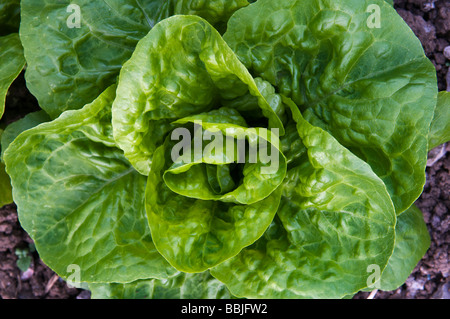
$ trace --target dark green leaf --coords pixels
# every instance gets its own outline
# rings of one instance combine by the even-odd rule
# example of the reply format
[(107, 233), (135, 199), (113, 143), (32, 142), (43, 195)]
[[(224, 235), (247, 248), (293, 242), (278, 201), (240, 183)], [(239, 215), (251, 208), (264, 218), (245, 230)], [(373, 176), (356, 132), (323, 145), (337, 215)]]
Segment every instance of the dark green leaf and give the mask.
[(22, 6), (20, 35), (24, 46), (28, 67), (26, 73), (27, 86), (37, 98), (41, 107), (54, 118), (69, 109), (78, 109), (89, 103), (111, 84), (115, 83), (121, 66), (131, 55), (138, 41), (147, 34), (156, 23), (175, 14), (196, 14), (206, 18), (213, 23), (223, 23), (236, 10), (248, 4), (246, 0), (216, 0), (208, 1), (186, 0), (99, 0), (95, 1), (83, 0), (22, 0)]
[(434, 116), (432, 121), (428, 138), (429, 143), (428, 148), (430, 150), (435, 147), (446, 142), (450, 141), (450, 92), (444, 91), (438, 93), (438, 97), (437, 104), (434, 112)]
[[(404, 21), (389, 4), (382, 0), (319, 1), (315, 0), (260, 0), (255, 3), (236, 12), (230, 20), (224, 38), (243, 63), (254, 75), (262, 78), (276, 87), (279, 93), (291, 98), (304, 112), (305, 119), (329, 132), (343, 145), (369, 164), (386, 185), (393, 200), (398, 214), (408, 208), (419, 197), (425, 182), (425, 168), (427, 157), (427, 136), (437, 95), (436, 69), (425, 55), (420, 42)], [(375, 24), (378, 17), (380, 24)]]
[(0, 37), (0, 109), (0, 118), (2, 117), (4, 112), (5, 106), (5, 101), (8, 90), (13, 81), (15, 80), (22, 70), (25, 64), (25, 60), (23, 54), (23, 49), (19, 37), (18, 33), (14, 33), (6, 36)]
[(189, 299), (229, 299), (232, 297), (225, 285), (210, 275), (209, 272), (195, 274), (190, 274), (180, 273), (168, 279), (163, 280), (153, 279), (142, 280), (134, 282), (122, 284), (113, 283), (109, 284), (88, 284), (91, 291), (91, 298), (96, 299)]
[(42, 124), (20, 134), (9, 146), (4, 155), (7, 171), (12, 180), (14, 200), (17, 206), (21, 224), (35, 242), (37, 251), (44, 262), (63, 278), (70, 276), (70, 265), (79, 266), (81, 282), (126, 282), (148, 278), (167, 278), (175, 273), (175, 269), (171, 267), (157, 251), (153, 243), (145, 214), (144, 197), (146, 178), (134, 170), (117, 147), (112, 137), (111, 118), (111, 105), (115, 95), (115, 86), (109, 88), (92, 103), (79, 110), (66, 112), (54, 121)]

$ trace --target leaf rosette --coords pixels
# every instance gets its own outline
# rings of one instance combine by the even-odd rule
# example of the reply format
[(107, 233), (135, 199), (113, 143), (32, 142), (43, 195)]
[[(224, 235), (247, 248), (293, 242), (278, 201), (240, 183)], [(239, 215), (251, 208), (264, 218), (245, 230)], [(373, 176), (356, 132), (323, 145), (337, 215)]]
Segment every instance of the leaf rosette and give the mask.
[[(249, 5), (247, 1), (168, 1), (158, 8), (159, 1), (148, 1), (128, 12), (137, 19), (114, 18), (122, 8), (117, 1), (97, 3), (107, 24), (98, 24), (88, 12), (83, 19), (92, 27), (55, 34), (44, 33), (77, 44), (69, 47), (79, 51), (46, 62), (33, 49), (37, 43), (30, 41), (24, 46), (30, 86), (52, 117), (60, 117), (24, 131), (9, 144), (3, 154), (22, 225), (32, 237), (43, 260), (62, 277), (68, 278), (67, 265), (80, 265), (81, 281), (89, 283), (94, 296), (113, 298), (214, 298), (235, 296), (245, 298), (343, 298), (379, 283), (388, 290), (398, 286), (428, 248), (429, 237), (420, 212), (412, 205), (424, 186), (427, 147), (447, 140), (447, 95), (440, 94), (438, 104), (434, 69), (411, 30), (385, 1), (258, 0)], [(367, 7), (374, 3), (381, 9), (383, 28), (370, 28)], [(113, 47), (110, 67), (106, 67), (99, 55), (104, 42)], [(44, 25), (37, 29), (21, 28), (21, 39), (28, 39)], [(31, 1), (23, 1), (24, 19), (30, 19)], [(380, 271), (375, 283), (370, 281), (369, 268)], [(63, 9), (61, 4), (48, 8), (50, 17)], [(119, 25), (118, 34), (110, 39), (107, 33)], [(48, 87), (59, 87), (54, 95), (48, 95)], [(70, 91), (74, 83), (80, 83), (81, 90)], [(89, 42), (93, 52), (80, 50)], [(70, 56), (77, 56), (78, 62), (70, 65)], [(41, 83), (36, 80), (42, 72), (45, 76)], [(94, 89), (92, 77), (99, 78)], [(51, 22), (61, 24), (61, 17)]]

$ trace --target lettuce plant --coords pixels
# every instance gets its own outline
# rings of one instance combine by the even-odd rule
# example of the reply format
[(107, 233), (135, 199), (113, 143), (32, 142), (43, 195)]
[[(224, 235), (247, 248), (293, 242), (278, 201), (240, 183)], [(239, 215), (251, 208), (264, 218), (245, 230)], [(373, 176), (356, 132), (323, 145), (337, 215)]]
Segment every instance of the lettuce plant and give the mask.
[[(430, 238), (421, 213), (414, 204), (425, 184), (425, 168), (428, 148), (449, 141), (448, 92), (438, 93), (435, 68), (425, 55), (418, 39), (388, 3), (378, 0), (324, 0), (193, 1), (64, 1), (22, 0), (20, 37), (25, 53), (27, 85), (44, 110), (7, 127), (2, 141), (3, 155), (22, 227), (30, 234), (43, 261), (64, 279), (86, 283), (96, 298), (346, 298), (362, 290), (392, 290), (402, 285), (429, 246)], [(198, 155), (196, 135), (209, 142)], [(79, 26), (68, 28), (67, 20), (78, 15)], [(368, 22), (378, 13), (379, 25)], [(189, 139), (180, 145), (183, 131)]]

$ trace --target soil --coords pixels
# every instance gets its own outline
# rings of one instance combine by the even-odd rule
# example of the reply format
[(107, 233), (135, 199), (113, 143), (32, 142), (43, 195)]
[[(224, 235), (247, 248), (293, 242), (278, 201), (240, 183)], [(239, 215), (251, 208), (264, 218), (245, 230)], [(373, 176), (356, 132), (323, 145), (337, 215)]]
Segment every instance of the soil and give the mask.
[[(354, 299), (372, 298), (377, 299), (450, 299), (449, 260), (448, 256), (450, 239), (449, 229), (450, 217), (449, 211), (450, 205), (450, 143), (431, 151), (427, 168), (427, 181), (422, 194), (416, 203), (423, 213), (431, 238), (431, 245), (427, 253), (418, 264), (403, 286), (394, 291), (376, 291), (376, 293), (361, 292), (355, 295)], [(89, 291), (70, 287), (42, 262), (33, 248), (33, 242), (19, 224), (15, 203), (0, 208), (0, 299), (90, 299)], [(395, 0), (395, 8), (422, 42), (426, 54), (435, 65), (437, 73), (439, 90), (450, 90), (450, 2), (446, 0)], [(7, 98), (5, 114), (0, 124), (7, 124), (16, 120), (28, 113), (39, 109), (36, 99), (30, 94), (25, 85), (23, 72), (12, 85)], [(20, 270), (18, 265), (26, 264)], [(25, 258), (19, 253), (24, 252)]]

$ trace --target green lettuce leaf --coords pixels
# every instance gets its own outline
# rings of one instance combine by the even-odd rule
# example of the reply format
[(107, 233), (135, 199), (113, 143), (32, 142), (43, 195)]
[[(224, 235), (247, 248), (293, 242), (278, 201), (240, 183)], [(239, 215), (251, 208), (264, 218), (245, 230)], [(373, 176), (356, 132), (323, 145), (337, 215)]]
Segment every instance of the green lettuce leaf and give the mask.
[(211, 269), (211, 274), (227, 285), (233, 295), (252, 298), (342, 298), (368, 286), (368, 266), (373, 265), (379, 266), (381, 272), (386, 266), (394, 247), (396, 217), (394, 207), (384, 184), (373, 172), (368, 165), (339, 144), (330, 134), (318, 127), (314, 127), (303, 118), (293, 104), (294, 118), (297, 122), (298, 133), (307, 151), (301, 164), (289, 170), (284, 184), (282, 200), (276, 217), (263, 236), (253, 245), (242, 250), (240, 254)]
[(25, 65), (25, 60), (23, 54), (23, 49), (19, 37), (18, 33), (13, 33), (6, 36), (0, 37), (0, 109), (0, 118), (2, 117), (5, 109), (5, 102), (7, 93), (10, 86), (20, 73)]
[(302, 157), (307, 150), (302, 141), (298, 135), (296, 124), (295, 120), (290, 120), (285, 127), (286, 127), (285, 131), (286, 131), (285, 135), (280, 138), (282, 154), (286, 157), (286, 161), (288, 165), (288, 169), (296, 166), (302, 161)]
[(146, 178), (135, 171), (116, 146), (112, 136), (111, 117), (111, 105), (115, 95), (115, 86), (111, 86), (92, 103), (79, 110), (66, 112), (54, 121), (42, 124), (20, 134), (9, 146), (4, 154), (6, 169), (12, 180), (14, 201), (17, 205), (20, 223), (35, 242), (37, 250), (42, 260), (63, 278), (69, 277), (68, 266), (77, 265), (80, 270), (80, 282), (126, 282), (149, 278), (167, 278), (176, 272), (157, 251), (153, 243), (145, 214), (144, 197)]
[[(276, 190), (286, 175), (286, 161), (279, 149), (279, 141), (277, 136), (273, 136), (264, 128), (247, 128), (245, 121), (235, 109), (222, 108), (180, 119), (172, 123), (188, 131), (187, 127), (193, 126), (193, 134), (189, 134), (189, 155), (172, 152), (180, 142), (167, 138), (165, 143), (154, 152), (146, 189), (146, 206), (149, 223), (154, 242), (158, 250), (176, 269), (186, 272), (202, 272), (235, 255), (243, 248), (253, 243), (261, 236), (272, 221), (279, 204), (281, 192)], [(211, 140), (213, 135), (214, 140), (202, 147), (200, 155), (196, 153), (196, 138)], [(271, 151), (271, 161), (263, 159), (261, 147), (264, 143)], [(243, 155), (239, 146), (241, 142), (248, 144)], [(251, 160), (254, 151), (257, 156)]]
[(26, 115), (22, 118), (8, 125), (1, 136), (0, 143), (1, 141), (1, 158), (3, 158), (3, 155), (9, 145), (19, 134), (40, 124), (51, 120), (47, 113), (42, 110), (41, 111), (33, 112)]
[(175, 16), (158, 23), (138, 44), (131, 58), (124, 65), (120, 73), (116, 99), (113, 105), (113, 120), (114, 136), (119, 146), (132, 164), (141, 174), (148, 175), (154, 150), (163, 143), (164, 137), (172, 128), (170, 123), (183, 117), (204, 112), (221, 107), (224, 100), (233, 100), (248, 93), (257, 98), (260, 112), (268, 119), (269, 128), (278, 128), (281, 136), (284, 132), (283, 125), (279, 117), (261, 93), (252, 77), (223, 40), (220, 34), (204, 19), (193, 16)]
[(92, 299), (185, 299), (229, 299), (232, 297), (225, 285), (210, 275), (208, 271), (203, 273), (193, 274), (180, 273), (168, 279), (161, 280), (155, 279), (141, 280), (129, 283), (120, 284), (116, 283), (106, 284), (89, 284)]
[[(324, 0), (259, 0), (254, 4), (237, 11), (231, 18), (224, 39), (251, 73), (269, 82), (277, 88), (279, 93), (291, 98), (304, 113), (305, 119), (331, 133), (340, 143), (369, 164), (386, 185), (393, 200), (398, 214), (408, 208), (419, 197), (425, 182), (425, 168), (427, 157), (427, 137), (437, 95), (437, 84), (435, 68), (425, 55), (420, 42), (409, 27), (390, 5), (381, 0), (352, 0), (346, 1)], [(379, 10), (379, 29), (372, 20), (377, 13), (369, 10), (374, 4)]]
[[(169, 188), (163, 179), (163, 173), (171, 164), (170, 152), (171, 144), (167, 142), (155, 151), (151, 170), (148, 177), (146, 193), (146, 208), (151, 231), (156, 248), (176, 269), (186, 272), (202, 272), (239, 253), (241, 249), (255, 242), (264, 232), (272, 221), (279, 205), (281, 192), (270, 188), (272, 193), (268, 196), (251, 204), (243, 204), (218, 200), (206, 200), (187, 197), (176, 193)], [(204, 185), (198, 186), (197, 178), (193, 177), (180, 182), (193, 189), (205, 189)], [(248, 195), (244, 188), (244, 195)], [(250, 183), (249, 187), (256, 186)]]
[(2, 0), (0, 3), (0, 36), (8, 35), (9, 34), (18, 32), (20, 23), (20, 0)]
[[(10, 179), (5, 170), (5, 166), (3, 162), (0, 162), (0, 207), (9, 204), (13, 202), (12, 193), (12, 189)], [(3, 134), (3, 130), (0, 129), (0, 138), (1, 138)]]
[(12, 195), (12, 191), (10, 179), (5, 170), (5, 166), (1, 161), (0, 163), (0, 207), (5, 206), (3, 205), (11, 204), (13, 201)]
[[(0, 158), (3, 162), (3, 154), (11, 142), (22, 132), (37, 125), (50, 120), (47, 114), (43, 111), (39, 111), (28, 114), (23, 118), (17, 121), (12, 123), (6, 127), (4, 131), (0, 129), (0, 142), (1, 140), (0, 154), (1, 154)], [(0, 161), (0, 207), (4, 205), (9, 204), (13, 202), (12, 191), (11, 183), (10, 178), (6, 172), (4, 163)]]
[[(7, 127), (1, 142), (5, 171), (0, 163), (0, 205), (12, 187), (21, 225), (33, 239), (42, 261), (70, 283), (74, 280), (73, 271), (78, 269), (77, 285), (91, 290), (93, 298), (348, 298), (359, 291), (374, 289), (373, 269), (378, 275), (380, 289), (391, 290), (402, 284), (429, 246), (430, 238), (420, 211), (411, 205), (423, 189), (427, 149), (448, 139), (448, 93), (437, 93), (435, 68), (425, 56), (419, 41), (386, 0), (210, 0), (97, 0), (23, 0), (20, 38), (25, 44), (27, 85), (49, 116), (44, 111), (33, 113)], [(5, 78), (5, 94), (13, 79)], [(373, 26), (378, 12), (381, 25)]]
[(430, 236), (423, 218), (423, 214), (417, 206), (413, 205), (397, 217), (396, 234), (394, 250), (387, 266), (382, 274), (380, 282), (374, 284), (374, 287), (386, 291), (394, 290), (403, 285), (419, 261), (424, 256), (430, 245)]
[[(205, 200), (217, 200), (245, 204), (252, 204), (263, 199), (272, 193), (282, 182), (286, 173), (286, 162), (284, 156), (280, 151), (278, 137), (273, 135), (265, 128), (249, 128), (241, 126), (235, 124), (239, 113), (231, 109), (222, 108), (210, 112), (177, 120), (174, 124), (199, 123), (197, 134), (202, 134), (203, 138), (220, 135), (217, 141), (208, 143), (204, 147), (203, 153), (197, 156), (193, 148), (190, 158), (180, 157), (165, 171), (163, 176), (165, 184), (173, 191), (183, 196)], [(242, 181), (235, 188), (231, 176), (231, 165), (236, 166), (236, 163), (242, 163)], [(272, 161), (261, 156), (260, 151), (268, 151), (270, 147), (276, 154)], [(232, 154), (227, 153), (227, 139), (232, 146), (228, 148), (233, 150)], [(239, 149), (239, 143), (248, 143), (245, 150)], [(219, 183), (229, 181), (226, 185), (231, 186), (223, 188)], [(267, 149), (261, 150), (261, 145), (265, 145)], [(229, 119), (228, 123), (223, 123), (225, 119)], [(195, 145), (194, 139), (190, 145)]]
[(223, 24), (234, 11), (249, 4), (244, 0), (216, 0), (208, 1), (186, 0), (108, 0), (89, 1), (85, 0), (23, 0), (22, 3), (20, 36), (24, 45), (25, 56), (28, 64), (26, 75), (27, 85), (32, 94), (36, 96), (41, 107), (54, 118), (67, 109), (78, 109), (89, 103), (110, 85), (114, 83), (122, 65), (131, 55), (139, 39), (145, 36), (157, 22), (176, 14), (198, 14), (208, 19), (213, 23)]
[[(249, 92), (248, 93), (234, 99), (221, 101), (224, 106), (238, 110), (241, 115), (246, 119), (249, 124), (254, 124), (250, 126), (261, 126), (261, 124), (267, 125), (262, 119), (264, 118), (259, 105), (258, 97), (254, 96)], [(258, 89), (278, 118), (278, 127), (281, 127), (280, 122), (284, 124), (287, 122), (285, 111), (286, 106), (283, 103), (280, 95), (276, 93), (276, 89), (268, 82), (258, 77), (254, 79), (254, 81)], [(283, 135), (284, 126), (281, 135)]]
[(444, 143), (450, 141), (450, 92), (444, 91), (438, 92), (438, 99), (430, 129), (428, 140), (429, 143), (428, 148), (430, 150), (435, 147)]

